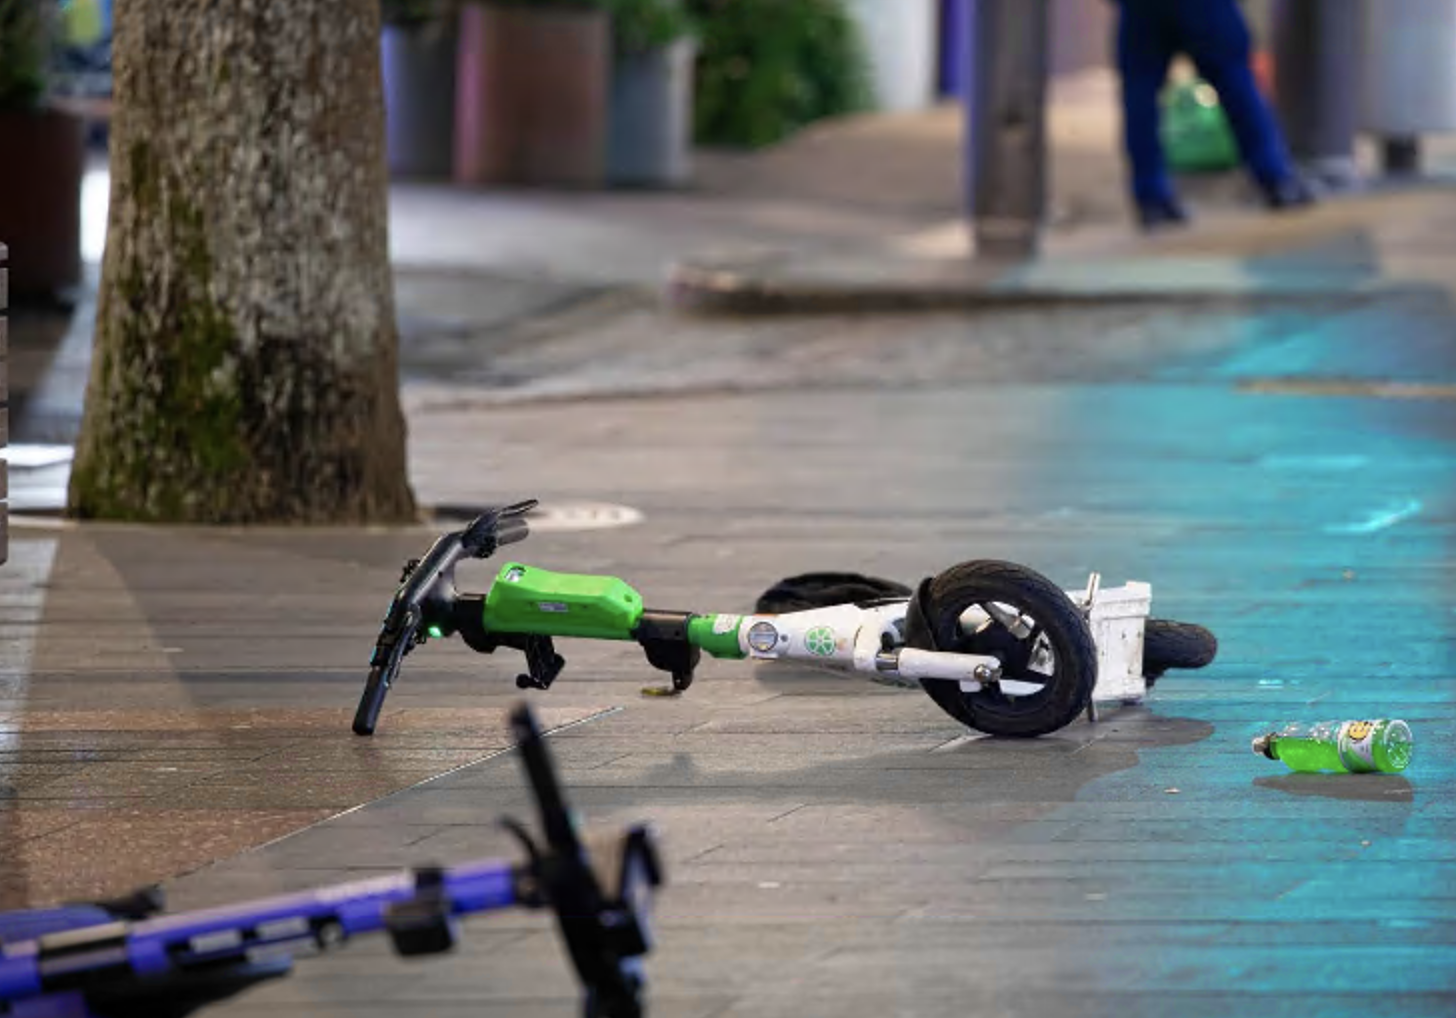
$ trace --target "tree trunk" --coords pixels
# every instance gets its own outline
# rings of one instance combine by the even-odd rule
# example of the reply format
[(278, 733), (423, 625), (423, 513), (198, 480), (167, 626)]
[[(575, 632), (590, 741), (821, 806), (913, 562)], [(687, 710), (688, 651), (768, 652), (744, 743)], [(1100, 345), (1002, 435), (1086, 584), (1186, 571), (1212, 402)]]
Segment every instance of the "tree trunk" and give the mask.
[(398, 399), (397, 340), (387, 238), (387, 188), (380, 61), (380, 7), (377, 0), (130, 0), (117, 6), (113, 49), (116, 104), (111, 130), (112, 194), (92, 371), (70, 487), (70, 513), (85, 518), (223, 523), (404, 521), (413, 518), (414, 502), (406, 475), (404, 422)]

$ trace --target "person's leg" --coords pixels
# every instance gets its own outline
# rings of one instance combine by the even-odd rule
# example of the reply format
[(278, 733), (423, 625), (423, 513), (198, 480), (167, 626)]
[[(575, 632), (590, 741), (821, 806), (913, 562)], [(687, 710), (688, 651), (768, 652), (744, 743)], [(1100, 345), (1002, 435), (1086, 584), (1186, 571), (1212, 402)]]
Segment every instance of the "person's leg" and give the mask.
[(1270, 105), (1260, 91), (1252, 67), (1252, 45), (1250, 31), (1235, 0), (1170, 0), (1170, 8), (1176, 12), (1179, 43), (1193, 60), (1200, 74), (1217, 92), (1249, 172), (1274, 204), (1283, 204), (1276, 200), (1297, 178), (1284, 138)]
[(1169, 175), (1159, 133), (1160, 117), (1159, 97), (1166, 80), (1174, 53), (1167, 41), (1155, 4), (1162, 0), (1121, 0), (1117, 30), (1116, 47), (1122, 99), (1124, 144), (1129, 167), (1131, 196), (1140, 210), (1177, 207), (1176, 195)]

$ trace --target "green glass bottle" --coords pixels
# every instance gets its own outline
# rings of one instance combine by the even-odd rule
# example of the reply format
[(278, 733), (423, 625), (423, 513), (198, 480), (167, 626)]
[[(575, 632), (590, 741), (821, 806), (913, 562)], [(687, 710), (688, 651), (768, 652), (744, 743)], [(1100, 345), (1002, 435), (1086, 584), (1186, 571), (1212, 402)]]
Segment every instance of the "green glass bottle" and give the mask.
[(1408, 766), (1413, 746), (1413, 737), (1408, 723), (1397, 719), (1353, 721), (1330, 721), (1311, 724), (1293, 723), (1253, 740), (1253, 751), (1270, 759), (1283, 761), (1290, 769), (1298, 772), (1399, 773)]

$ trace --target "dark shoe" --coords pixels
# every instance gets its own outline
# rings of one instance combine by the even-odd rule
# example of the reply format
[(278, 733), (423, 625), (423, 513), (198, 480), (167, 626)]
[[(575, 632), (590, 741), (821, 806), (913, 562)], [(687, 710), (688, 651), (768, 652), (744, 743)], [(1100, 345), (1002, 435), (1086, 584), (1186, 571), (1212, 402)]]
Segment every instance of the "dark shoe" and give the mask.
[(1161, 201), (1138, 204), (1138, 216), (1141, 227), (1148, 232), (1182, 226), (1188, 222), (1188, 215), (1176, 200), (1169, 199)]
[(1263, 190), (1266, 203), (1270, 209), (1281, 211), (1310, 206), (1316, 204), (1316, 197), (1305, 181), (1296, 176), (1290, 176), (1272, 184), (1264, 185)]

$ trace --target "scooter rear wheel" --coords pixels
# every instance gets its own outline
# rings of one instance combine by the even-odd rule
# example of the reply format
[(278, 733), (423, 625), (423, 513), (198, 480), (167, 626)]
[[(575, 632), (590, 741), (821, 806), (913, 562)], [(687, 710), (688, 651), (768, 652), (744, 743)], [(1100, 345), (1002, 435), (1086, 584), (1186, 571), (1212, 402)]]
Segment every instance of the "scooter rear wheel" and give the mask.
[(1217, 655), (1218, 643), (1213, 633), (1204, 627), (1195, 624), (1163, 619), (1149, 618), (1144, 626), (1143, 672), (1149, 688), (1169, 669), (1199, 669), (1211, 663)]
[(914, 648), (996, 656), (1001, 661), (1002, 680), (970, 693), (954, 681), (928, 679), (921, 682), (929, 697), (948, 714), (969, 727), (992, 735), (1027, 738), (1047, 734), (1069, 725), (1088, 705), (1098, 673), (1095, 642), (1083, 614), (1062, 589), (1032, 569), (1006, 562), (981, 560), (959, 564), (924, 582), (908, 609), (905, 643)]

